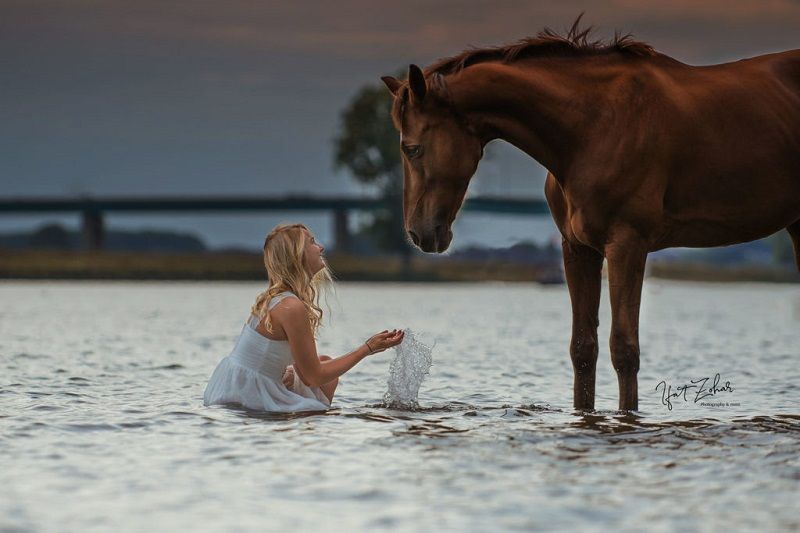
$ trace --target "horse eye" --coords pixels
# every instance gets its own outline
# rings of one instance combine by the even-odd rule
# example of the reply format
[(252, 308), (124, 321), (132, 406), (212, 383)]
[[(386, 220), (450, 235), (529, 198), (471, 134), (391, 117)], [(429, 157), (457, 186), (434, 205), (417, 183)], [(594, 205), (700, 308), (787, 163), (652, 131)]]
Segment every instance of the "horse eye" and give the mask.
[(403, 145), (403, 150), (409, 159), (412, 159), (418, 156), (421, 150), (421, 145)]

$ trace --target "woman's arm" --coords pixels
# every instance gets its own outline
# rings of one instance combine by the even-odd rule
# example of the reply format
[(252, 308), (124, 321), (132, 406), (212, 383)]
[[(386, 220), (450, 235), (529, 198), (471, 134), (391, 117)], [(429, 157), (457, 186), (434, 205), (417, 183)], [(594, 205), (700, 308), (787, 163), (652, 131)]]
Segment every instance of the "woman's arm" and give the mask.
[[(327, 360), (321, 360), (320, 365), (324, 373), (331, 372), (334, 377), (326, 381), (323, 377), (322, 383), (324, 384), (340, 376), (350, 370), (355, 364), (368, 356), (381, 352), (390, 347), (395, 346), (401, 343), (404, 337), (404, 332), (397, 330), (389, 331), (386, 330), (373, 336), (364, 343), (354, 350), (338, 358)], [(297, 372), (302, 381), (303, 376), (300, 372)]]
[(403, 338), (403, 332), (381, 332), (368, 340), (370, 346), (363, 344), (347, 354), (337, 358), (326, 361), (320, 361), (318, 356), (315, 342), (305, 307), (300, 301), (294, 298), (288, 298), (275, 307), (271, 312), (271, 317), (281, 325), (286, 333), (298, 375), (307, 386), (318, 387), (339, 377), (348, 371), (368, 355), (382, 351), (391, 346), (399, 344)]

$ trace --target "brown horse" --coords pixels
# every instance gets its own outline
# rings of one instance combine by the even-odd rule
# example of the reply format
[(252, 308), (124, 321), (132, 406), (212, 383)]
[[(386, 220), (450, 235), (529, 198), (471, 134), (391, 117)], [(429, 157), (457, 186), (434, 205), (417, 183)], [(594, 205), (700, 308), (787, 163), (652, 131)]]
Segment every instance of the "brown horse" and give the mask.
[(533, 37), (505, 47), (470, 50), (422, 69), (411, 64), (406, 81), (382, 77), (395, 98), (391, 115), (400, 135), (404, 169), (404, 224), (413, 243), (426, 252), (445, 252), (452, 238), (451, 228), (487, 142), (500, 138), (523, 150), (549, 170), (544, 190), (553, 217), (561, 233), (565, 271), (573, 312), (570, 354), (574, 371), (574, 407), (594, 409), (598, 314), (603, 259), (607, 260), (612, 317), (610, 351), (619, 384), (619, 409), (638, 410), (637, 375), (640, 355), (638, 333), (640, 297), (648, 252), (670, 247), (715, 247), (756, 240), (786, 228), (793, 241), (797, 264), (800, 269), (800, 50), (765, 55), (726, 64), (698, 67), (681, 63), (628, 36), (616, 36), (610, 43), (590, 42), (576, 23), (564, 38), (547, 29)]

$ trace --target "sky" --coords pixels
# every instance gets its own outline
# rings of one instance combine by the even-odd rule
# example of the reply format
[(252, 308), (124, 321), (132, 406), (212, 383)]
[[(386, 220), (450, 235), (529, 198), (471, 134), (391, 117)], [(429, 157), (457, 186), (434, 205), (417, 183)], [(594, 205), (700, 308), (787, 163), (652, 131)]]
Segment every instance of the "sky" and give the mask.
[[(368, 194), (372, 191), (332, 167), (332, 141), (338, 131), (340, 113), (359, 88), (414, 62), (422, 66), (471, 46), (501, 45), (539, 32), (544, 26), (564, 31), (582, 11), (596, 38), (609, 38), (616, 29), (647, 42), (661, 52), (691, 64), (710, 64), (800, 47), (800, 0), (623, 1), (399, 1), (364, 0), (308, 1), (0, 0), (0, 197), (104, 195), (199, 195)], [(270, 227), (282, 220), (305, 220), (323, 241), (330, 237), (329, 215), (288, 213), (256, 215), (108, 216), (108, 226), (132, 228), (156, 227), (196, 232), (213, 246), (259, 247)], [(470, 194), (541, 197), (545, 170), (509, 145), (493, 146), (470, 187)], [(505, 246), (522, 239), (550, 240), (556, 230), (547, 218), (476, 215), (463, 216), (456, 224), (453, 249), (472, 244)], [(45, 220), (40, 216), (0, 216), (0, 232), (36, 226)], [(45, 217), (77, 228), (77, 216)]]

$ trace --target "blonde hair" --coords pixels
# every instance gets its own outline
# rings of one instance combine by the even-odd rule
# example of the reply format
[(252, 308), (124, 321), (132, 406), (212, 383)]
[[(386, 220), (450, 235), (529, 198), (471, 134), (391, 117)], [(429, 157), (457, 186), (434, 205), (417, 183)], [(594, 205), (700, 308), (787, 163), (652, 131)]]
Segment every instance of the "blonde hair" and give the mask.
[(265, 327), (268, 332), (272, 332), (272, 325), (268, 311), (270, 302), (275, 295), (289, 290), (299, 298), (306, 308), (310, 325), (315, 336), (322, 322), (323, 312), (319, 304), (320, 290), (332, 287), (333, 277), (327, 265), (323, 259), (323, 268), (312, 277), (304, 267), (305, 232), (311, 233), (304, 224), (279, 224), (267, 235), (263, 250), (263, 257), (268, 279), (268, 289), (258, 295), (251, 311)]

